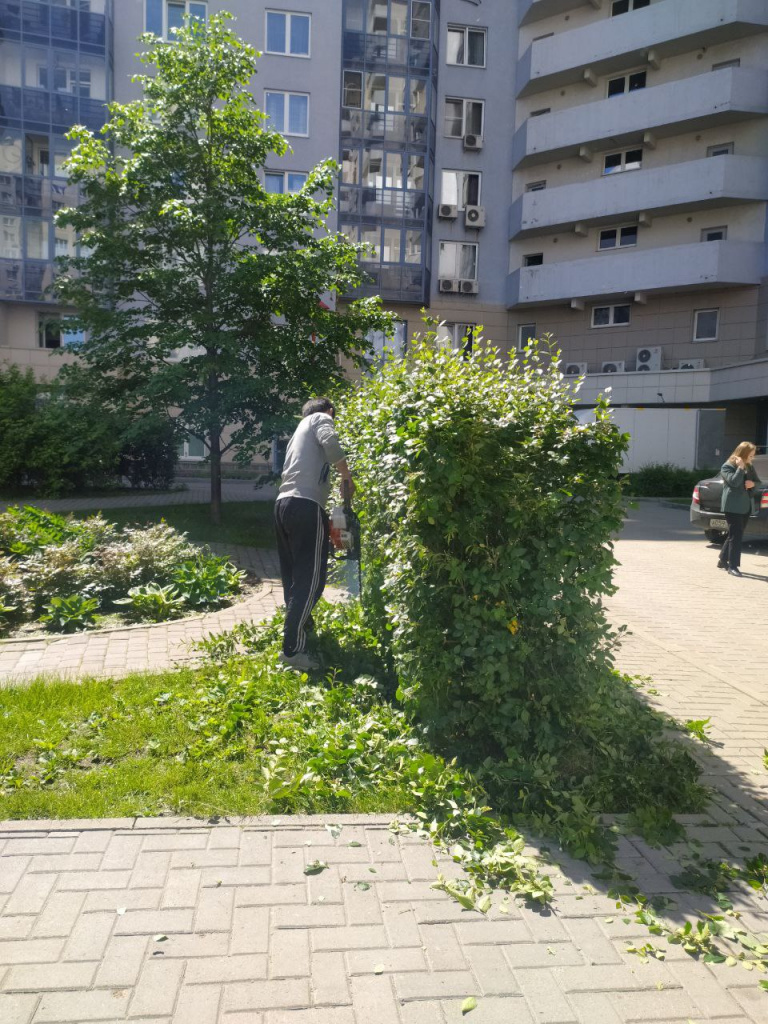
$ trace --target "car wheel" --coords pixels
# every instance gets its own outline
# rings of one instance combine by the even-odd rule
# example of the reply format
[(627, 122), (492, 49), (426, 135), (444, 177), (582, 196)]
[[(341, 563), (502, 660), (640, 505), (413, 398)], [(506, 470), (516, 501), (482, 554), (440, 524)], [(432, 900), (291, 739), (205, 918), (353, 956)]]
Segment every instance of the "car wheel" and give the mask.
[(705, 530), (705, 536), (708, 541), (713, 544), (722, 544), (727, 536), (725, 532), (714, 530)]

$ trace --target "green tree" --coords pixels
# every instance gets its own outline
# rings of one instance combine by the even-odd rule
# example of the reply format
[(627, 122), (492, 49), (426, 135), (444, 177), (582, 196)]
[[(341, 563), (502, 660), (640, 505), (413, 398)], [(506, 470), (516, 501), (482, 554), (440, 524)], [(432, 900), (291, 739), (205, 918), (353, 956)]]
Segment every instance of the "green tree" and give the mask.
[(69, 164), (70, 180), (80, 186), (81, 204), (58, 214), (57, 224), (74, 227), (86, 249), (81, 255), (62, 260), (56, 286), (59, 299), (78, 311), (73, 325), (87, 331), (76, 372), (97, 401), (168, 414), (182, 436), (188, 432), (204, 442), (210, 462), (212, 519), (220, 522), (221, 458), (228, 451), (245, 460), (293, 421), (304, 398), (344, 379), (339, 355), (358, 361), (366, 332), (391, 329), (391, 317), (376, 298), (350, 302), (338, 313), (321, 302), (323, 294), (348, 295), (363, 280), (358, 261), (362, 248), (326, 230), (337, 167), (330, 159), (314, 169), (299, 194), (268, 194), (258, 172), (269, 162), (284, 155), (289, 147), (281, 134), (270, 129), (250, 90), (258, 54), (228, 28), (229, 15), (220, 14), (205, 22), (190, 18), (169, 43), (147, 34), (141, 38), (147, 49), (140, 59), (152, 72), (135, 77), (143, 89), (143, 98), (128, 104), (113, 103), (101, 139), (79, 126), (69, 136), (78, 143)]

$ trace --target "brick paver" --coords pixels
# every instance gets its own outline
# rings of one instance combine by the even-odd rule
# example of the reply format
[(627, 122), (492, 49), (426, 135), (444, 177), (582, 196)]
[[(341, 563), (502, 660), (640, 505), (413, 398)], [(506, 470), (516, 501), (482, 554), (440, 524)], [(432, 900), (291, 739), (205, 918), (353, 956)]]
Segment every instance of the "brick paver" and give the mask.
[[(487, 918), (462, 909), (431, 888), (434, 853), (417, 837), (391, 835), (386, 817), (333, 817), (228, 820), (214, 826), (193, 820), (139, 819), (86, 822), (0, 822), (0, 1020), (5, 1024), (129, 1021), (146, 1024), (458, 1024), (465, 997), (478, 999), (469, 1024), (704, 1024), (768, 1024), (768, 994), (761, 992), (754, 973), (691, 961), (679, 947), (669, 947), (667, 961), (644, 963), (624, 950), (628, 939), (649, 939), (637, 922), (627, 925), (585, 866), (562, 857), (554, 880), (558, 897), (554, 911), (538, 914), (515, 905), (506, 916), (493, 908)], [(739, 858), (768, 844), (768, 815), (761, 758), (768, 712), (768, 680), (760, 665), (759, 607), (765, 608), (765, 580), (731, 578), (714, 569), (714, 553), (686, 524), (685, 513), (645, 504), (630, 519), (618, 547), (620, 592), (609, 602), (613, 620), (631, 625), (618, 661), (623, 668), (653, 676), (658, 694), (649, 698), (681, 717), (712, 717), (716, 747), (701, 753), (709, 777), (724, 793), (706, 814), (693, 817), (689, 827), (704, 853)], [(653, 888), (666, 892), (676, 856), (623, 837), (618, 863)], [(746, 891), (734, 901), (749, 929), (768, 933), (766, 901)], [(744, 560), (745, 571), (765, 577), (766, 554), (749, 551)], [(678, 922), (692, 909), (712, 910), (704, 898), (669, 911)], [(306, 877), (302, 867), (318, 857), (330, 865), (321, 875)], [(324, 826), (333, 822), (344, 825), (336, 839)], [(440, 855), (439, 868), (448, 874), (456, 868)]]

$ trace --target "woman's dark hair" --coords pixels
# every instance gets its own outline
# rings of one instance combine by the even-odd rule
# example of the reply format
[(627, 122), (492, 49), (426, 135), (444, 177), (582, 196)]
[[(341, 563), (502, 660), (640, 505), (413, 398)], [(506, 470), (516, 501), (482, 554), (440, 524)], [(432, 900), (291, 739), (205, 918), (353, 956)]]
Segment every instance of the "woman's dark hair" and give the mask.
[(335, 414), (335, 408), (332, 402), (327, 397), (317, 397), (306, 402), (302, 409), (302, 417), (306, 417), (313, 414), (320, 413), (325, 413), (331, 415)]

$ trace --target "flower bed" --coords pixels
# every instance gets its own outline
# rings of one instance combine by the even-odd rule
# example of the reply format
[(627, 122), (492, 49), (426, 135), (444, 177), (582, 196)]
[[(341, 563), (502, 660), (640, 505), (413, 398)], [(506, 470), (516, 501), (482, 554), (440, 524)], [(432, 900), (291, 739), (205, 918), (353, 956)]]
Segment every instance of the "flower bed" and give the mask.
[(63, 517), (32, 507), (12, 507), (0, 516), (0, 632), (38, 627), (64, 633), (124, 622), (158, 622), (227, 605), (241, 590), (246, 575), (228, 561), (190, 543), (185, 535), (162, 523), (142, 528), (119, 528), (99, 515), (83, 520)]

